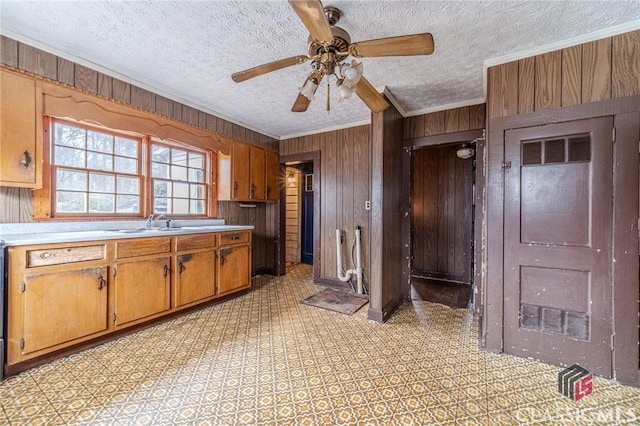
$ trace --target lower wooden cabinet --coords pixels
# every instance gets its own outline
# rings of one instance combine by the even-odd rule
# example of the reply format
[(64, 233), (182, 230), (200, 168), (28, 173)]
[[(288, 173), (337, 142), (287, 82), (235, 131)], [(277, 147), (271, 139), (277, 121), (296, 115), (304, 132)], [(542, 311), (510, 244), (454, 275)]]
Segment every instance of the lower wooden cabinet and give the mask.
[(114, 269), (114, 312), (113, 316), (114, 324), (118, 326), (162, 313), (170, 309), (170, 270), (171, 260), (170, 255), (156, 258), (117, 263)]
[(91, 268), (71, 269), (64, 271), (24, 276), (24, 287), (20, 283), (22, 297), (23, 327), (22, 337), (19, 342), (22, 354), (28, 354), (98, 333), (107, 329), (107, 267), (102, 267)]
[(216, 293), (216, 261), (216, 254), (215, 250), (210, 250), (206, 251), (176, 255), (175, 287), (175, 294), (176, 306), (182, 306), (213, 297)]
[(251, 231), (238, 231), (100, 241), (9, 247), (7, 298), (7, 352), (5, 372), (13, 374), (50, 358), (50, 353), (84, 342), (105, 336), (118, 330), (158, 318), (181, 309), (249, 288), (251, 261)]
[(219, 295), (223, 295), (244, 289), (250, 287), (251, 265), (251, 233), (247, 231), (241, 231), (237, 232), (228, 232), (219, 234), (220, 248), (218, 255), (218, 270), (217, 291)]

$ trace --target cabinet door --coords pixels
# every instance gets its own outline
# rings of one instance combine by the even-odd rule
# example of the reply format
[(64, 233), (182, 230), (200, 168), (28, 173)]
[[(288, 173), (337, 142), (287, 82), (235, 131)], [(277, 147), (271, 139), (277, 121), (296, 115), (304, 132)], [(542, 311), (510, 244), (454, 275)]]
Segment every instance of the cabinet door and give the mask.
[(231, 198), (239, 200), (248, 200), (250, 197), (250, 149), (249, 145), (238, 143), (233, 143), (232, 152), (232, 177)]
[(102, 267), (83, 269), (74, 269), (37, 275), (27, 275), (24, 279), (23, 303), (24, 341), (23, 353), (29, 353), (78, 339), (107, 329), (107, 267)]
[(251, 174), (250, 199), (258, 201), (263, 201), (266, 199), (265, 194), (265, 150), (258, 147), (251, 146), (250, 150), (251, 152)]
[(220, 249), (219, 260), (218, 294), (222, 294), (250, 287), (250, 251), (249, 246), (238, 246), (236, 247), (224, 248)]
[(41, 184), (41, 178), (37, 173), (41, 173), (39, 161), (41, 157), (42, 139), (41, 94), (39, 88), (39, 83), (32, 79), (1, 70), (0, 78), (0, 186), (14, 186), (36, 188)]
[(180, 306), (211, 297), (215, 295), (215, 250), (201, 252), (181, 254), (176, 256), (176, 264), (175, 279), (174, 283), (176, 306)]
[(116, 264), (115, 271), (115, 324), (120, 325), (166, 311), (170, 308), (170, 256)]
[(278, 182), (279, 172), (279, 156), (277, 152), (267, 150), (265, 151), (266, 159), (266, 200), (274, 202), (278, 201), (279, 195), (279, 186)]

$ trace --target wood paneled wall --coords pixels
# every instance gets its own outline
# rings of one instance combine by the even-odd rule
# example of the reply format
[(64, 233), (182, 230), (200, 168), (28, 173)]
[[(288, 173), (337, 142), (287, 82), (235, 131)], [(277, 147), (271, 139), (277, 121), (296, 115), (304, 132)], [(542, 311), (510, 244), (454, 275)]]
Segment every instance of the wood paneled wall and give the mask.
[(607, 38), (492, 67), (488, 71), (488, 87), (487, 98), (489, 118), (496, 118), (625, 97), (640, 94), (640, 30)]
[(412, 239), (413, 251), (413, 273), (427, 277), (440, 278), (470, 283), (471, 239), (472, 217), (472, 159), (459, 159), (456, 154), (459, 145), (446, 145), (413, 150), (412, 187), (412, 205), (413, 227)]
[(410, 117), (404, 119), (404, 139), (410, 139), (471, 130), (484, 129), (486, 121), (485, 112), (485, 104), (474, 105)]
[[(274, 150), (279, 150), (278, 140), (215, 116), (148, 91), (99, 72), (0, 35), (0, 62), (5, 65), (60, 82), (92, 94), (158, 114), (229, 137)], [(253, 237), (253, 271), (272, 271), (275, 267), (275, 244), (278, 215), (277, 204), (258, 204), (255, 209), (240, 208), (237, 203), (227, 203), (219, 202), (218, 217), (224, 219), (230, 224), (255, 225)], [(7, 188), (0, 188), (0, 222), (32, 222), (32, 192), (28, 190)]]
[[(301, 183), (301, 178), (302, 174), (299, 170), (292, 168), (286, 168), (285, 177), (286, 192), (285, 207), (286, 215), (285, 219), (286, 223), (285, 237), (286, 243), (285, 261), (292, 263), (299, 263), (301, 259), (300, 234), (300, 219), (301, 201), (300, 195)], [(288, 179), (291, 175), (291, 181)]]
[(365, 282), (369, 282), (370, 267), (370, 237), (369, 212), (365, 210), (365, 201), (370, 200), (370, 149), (369, 126), (360, 126), (352, 128), (284, 140), (280, 141), (280, 156), (320, 151), (321, 158), (320, 187), (320, 253), (314, 253), (314, 256), (320, 256), (319, 270), (320, 282), (343, 285), (336, 277), (336, 253), (335, 230), (341, 229), (347, 232), (346, 241), (349, 245), (353, 237), (355, 226), (362, 226), (362, 247), (363, 265), (365, 269)]
[(403, 298), (403, 281), (402, 277), (403, 265), (403, 214), (408, 212), (408, 207), (405, 203), (409, 182), (403, 180), (403, 116), (392, 106), (383, 112), (372, 114), (371, 137), (371, 255), (370, 298), (368, 318), (380, 322), (385, 322), (401, 303)]

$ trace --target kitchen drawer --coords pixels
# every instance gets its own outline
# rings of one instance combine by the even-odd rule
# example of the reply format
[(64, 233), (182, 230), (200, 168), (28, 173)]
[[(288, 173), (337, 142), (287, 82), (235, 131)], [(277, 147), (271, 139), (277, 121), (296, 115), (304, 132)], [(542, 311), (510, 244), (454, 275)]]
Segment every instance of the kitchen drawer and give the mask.
[(227, 245), (244, 243), (248, 243), (250, 239), (250, 231), (237, 231), (235, 232), (220, 233), (220, 245), (222, 246)]
[(148, 255), (168, 253), (171, 251), (171, 238), (167, 237), (162, 238), (142, 238), (116, 242), (116, 258), (118, 259)]
[(26, 252), (27, 268), (55, 265), (105, 259), (105, 245), (93, 245), (91, 246), (85, 246), (45, 249), (31, 250)]
[(188, 235), (176, 236), (176, 251), (194, 250), (201, 249), (209, 248), (213, 248), (217, 246), (218, 238), (217, 234), (213, 233), (206, 233), (202, 234)]

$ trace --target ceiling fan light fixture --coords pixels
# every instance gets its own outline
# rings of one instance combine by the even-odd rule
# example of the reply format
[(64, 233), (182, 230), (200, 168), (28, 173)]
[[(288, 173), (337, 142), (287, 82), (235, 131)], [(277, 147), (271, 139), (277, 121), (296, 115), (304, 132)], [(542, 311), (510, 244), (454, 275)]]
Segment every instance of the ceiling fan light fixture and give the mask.
[(342, 80), (338, 80), (337, 84), (339, 96), (339, 100), (342, 101), (346, 100), (351, 98), (353, 92), (352, 88), (348, 86), (349, 85), (345, 83), (344, 79), (340, 79)]
[(344, 80), (343, 85), (353, 88), (359, 81), (363, 73), (363, 66), (362, 62), (357, 62), (356, 60), (352, 60), (350, 64), (346, 63), (341, 66), (340, 73)]
[(311, 101), (315, 99), (314, 95), (316, 90), (318, 86), (317, 81), (311, 78), (309, 78), (302, 87), (299, 88), (299, 93), (304, 96)]

